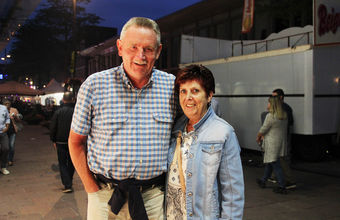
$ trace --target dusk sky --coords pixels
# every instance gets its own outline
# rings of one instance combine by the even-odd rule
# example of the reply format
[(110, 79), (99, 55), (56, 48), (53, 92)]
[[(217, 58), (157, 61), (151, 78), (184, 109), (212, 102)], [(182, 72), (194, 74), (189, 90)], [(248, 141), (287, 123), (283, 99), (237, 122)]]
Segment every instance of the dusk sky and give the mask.
[[(87, 12), (95, 14), (99, 16), (103, 19), (99, 25), (109, 27), (116, 27), (119, 35), (121, 29), (123, 25), (129, 18), (137, 16), (148, 17), (148, 18), (157, 19), (176, 11), (201, 1), (202, 0), (136, 0), (92, 0), (89, 4), (84, 5)], [(0, 55), (3, 55), (4, 51), (0, 51)], [(44, 0), (40, 3), (43, 3), (47, 0)], [(10, 47), (8, 44), (8, 51)], [(2, 63), (1, 59), (0, 63)]]
[(130, 18), (137, 16), (148, 17), (153, 19), (157, 19), (169, 14), (178, 10), (194, 4), (200, 1), (200, 0), (140, 0), (93, 0), (85, 6), (88, 12), (96, 14), (104, 19), (100, 24), (102, 26), (113, 27), (117, 27), (119, 33), (124, 23)]

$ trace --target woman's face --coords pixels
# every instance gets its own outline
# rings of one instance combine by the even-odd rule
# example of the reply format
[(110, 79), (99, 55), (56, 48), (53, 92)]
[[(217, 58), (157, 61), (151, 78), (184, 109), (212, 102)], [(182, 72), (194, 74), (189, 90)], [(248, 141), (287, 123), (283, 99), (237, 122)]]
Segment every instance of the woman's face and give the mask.
[(194, 80), (190, 81), (188, 81), (180, 85), (179, 90), (179, 98), (181, 107), (184, 113), (189, 119), (191, 123), (195, 124), (203, 117), (207, 110), (207, 106), (208, 104), (211, 100), (213, 93), (211, 92), (208, 96), (206, 93), (204, 89), (198, 81)]

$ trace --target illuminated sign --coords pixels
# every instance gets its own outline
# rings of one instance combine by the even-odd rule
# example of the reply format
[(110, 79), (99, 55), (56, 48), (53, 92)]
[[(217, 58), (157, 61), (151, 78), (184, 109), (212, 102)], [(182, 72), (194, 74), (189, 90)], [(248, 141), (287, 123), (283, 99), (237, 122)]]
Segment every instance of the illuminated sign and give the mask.
[(314, 44), (317, 45), (340, 44), (340, 0), (315, 0), (314, 3)]

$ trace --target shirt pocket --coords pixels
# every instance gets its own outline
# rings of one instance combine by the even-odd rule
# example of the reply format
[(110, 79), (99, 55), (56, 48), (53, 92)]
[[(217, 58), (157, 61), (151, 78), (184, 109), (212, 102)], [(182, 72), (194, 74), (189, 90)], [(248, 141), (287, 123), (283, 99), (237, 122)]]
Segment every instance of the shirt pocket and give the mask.
[(153, 112), (153, 117), (155, 121), (162, 123), (172, 123), (173, 121), (173, 119), (170, 113), (166, 114), (163, 113)]
[(200, 144), (202, 152), (202, 160), (204, 164), (205, 164), (212, 168), (210, 169), (218, 168), (221, 160), (221, 157), (223, 145), (222, 143), (217, 143), (213, 142), (215, 143), (202, 143)]
[[(101, 122), (102, 126), (101, 125), (102, 131), (103, 132), (107, 133), (110, 135), (114, 135), (118, 133), (125, 125), (128, 120), (128, 118), (126, 114), (115, 114), (114, 117), (110, 116), (105, 120), (104, 118)], [(97, 130), (100, 130), (100, 126), (99, 129)]]
[(171, 130), (173, 123), (173, 118), (170, 113), (164, 113), (154, 112), (152, 113), (153, 121), (154, 123), (152, 124), (153, 128), (154, 129), (151, 129), (154, 134), (159, 137), (166, 137), (169, 144), (170, 138)]

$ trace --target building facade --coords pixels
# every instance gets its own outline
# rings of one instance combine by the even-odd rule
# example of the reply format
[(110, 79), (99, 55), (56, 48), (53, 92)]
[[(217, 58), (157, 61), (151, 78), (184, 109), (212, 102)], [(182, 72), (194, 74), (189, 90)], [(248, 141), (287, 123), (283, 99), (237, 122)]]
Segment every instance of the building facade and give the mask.
[[(298, 1), (290, 0), (256, 0), (255, 3), (253, 26), (252, 30), (246, 34), (241, 34), (243, 6), (243, 1), (237, 0), (205, 0), (173, 13), (156, 20), (159, 25), (162, 32), (162, 41), (163, 47), (161, 55), (156, 64), (157, 69), (158, 68), (175, 74), (180, 63), (181, 35), (188, 35), (230, 40), (262, 40), (272, 33), (278, 32), (289, 27), (303, 27), (307, 25), (312, 25), (312, 12), (313, 0), (302, 0)], [(86, 57), (86, 63), (82, 63), (83, 67), (79, 69), (85, 78), (92, 73), (119, 65), (121, 61), (117, 54), (116, 41), (116, 37), (95, 46), (85, 49), (79, 53)]]

